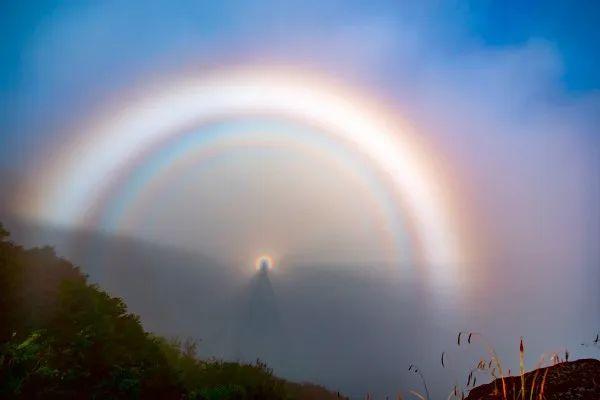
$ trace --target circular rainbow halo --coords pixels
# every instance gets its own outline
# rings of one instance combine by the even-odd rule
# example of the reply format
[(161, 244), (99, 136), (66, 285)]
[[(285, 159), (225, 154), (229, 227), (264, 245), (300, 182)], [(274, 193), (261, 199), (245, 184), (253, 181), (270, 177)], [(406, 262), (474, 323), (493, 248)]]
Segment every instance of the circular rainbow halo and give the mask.
[[(155, 83), (110, 106), (104, 113), (86, 123), (62, 152), (38, 169), (39, 173), (18, 197), (17, 210), (23, 217), (57, 226), (97, 229), (109, 232), (124, 232), (129, 217), (134, 218), (146, 189), (173, 170), (171, 155), (182, 161), (249, 144), (247, 121), (273, 121), (284, 126), (297, 126), (312, 133), (309, 142), (325, 154), (348, 154), (359, 172), (375, 171), (373, 198), (375, 206), (364, 210), (378, 217), (379, 210), (383, 210), (381, 234), (390, 237), (391, 255), (409, 253), (404, 246), (411, 249), (406, 265), (417, 264), (436, 287), (453, 287), (464, 274), (463, 267), (471, 263), (473, 248), (467, 216), (460, 211), (465, 208), (456, 197), (454, 184), (437, 154), (389, 110), (359, 93), (308, 73), (268, 68), (241, 67), (174, 78)], [(224, 133), (214, 129), (209, 135), (190, 133), (228, 121), (237, 123), (235, 132)], [(300, 241), (273, 247), (279, 256), (304, 246)], [(275, 264), (270, 256), (264, 255), (255, 260), (256, 269), (261, 270), (261, 262), (271, 270)], [(242, 259), (247, 259), (258, 246), (250, 242)], [(267, 133), (255, 143), (275, 145)], [(291, 130), (288, 136), (301, 137)], [(299, 140), (288, 144), (305, 143)]]
[(255, 268), (257, 271), (264, 272), (274, 268), (274, 262), (272, 257), (268, 255), (260, 255), (255, 261)]

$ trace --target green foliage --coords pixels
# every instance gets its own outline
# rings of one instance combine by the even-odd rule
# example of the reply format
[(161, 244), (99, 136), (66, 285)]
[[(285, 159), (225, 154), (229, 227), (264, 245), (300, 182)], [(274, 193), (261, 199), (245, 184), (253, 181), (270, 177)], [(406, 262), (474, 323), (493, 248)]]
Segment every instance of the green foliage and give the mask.
[(9, 237), (9, 233), (4, 227), (2, 223), (0, 223), (0, 241), (4, 241), (5, 239)]
[(269, 368), (259, 361), (252, 365), (215, 361), (201, 361), (196, 354), (196, 343), (189, 341), (167, 340), (144, 331), (138, 316), (128, 313), (123, 301), (87, 283), (87, 279), (74, 265), (56, 256), (52, 247), (25, 249), (10, 242), (8, 233), (0, 223), (0, 336), (0, 398), (46, 398), (103, 399), (143, 398), (216, 400), (227, 399), (282, 399), (301, 398), (301, 385), (294, 386), (274, 376)]

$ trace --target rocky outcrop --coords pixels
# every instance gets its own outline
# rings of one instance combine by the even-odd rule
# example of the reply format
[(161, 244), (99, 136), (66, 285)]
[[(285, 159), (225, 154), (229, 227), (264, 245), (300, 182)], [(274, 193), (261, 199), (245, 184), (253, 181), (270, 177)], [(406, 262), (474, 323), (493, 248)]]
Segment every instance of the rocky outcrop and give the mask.
[[(479, 386), (471, 390), (467, 398), (469, 400), (478, 400), (525, 399), (539, 399), (542, 391), (542, 381), (544, 380), (542, 398), (546, 400), (575, 400), (600, 400), (600, 360), (590, 359), (583, 359), (570, 362), (564, 362), (548, 367), (535, 370), (525, 374), (525, 396), (520, 396), (521, 386), (521, 376), (513, 376), (504, 378), (506, 390), (506, 398), (503, 394), (501, 379), (497, 379), (491, 383)], [(532, 395), (532, 386), (534, 387)]]

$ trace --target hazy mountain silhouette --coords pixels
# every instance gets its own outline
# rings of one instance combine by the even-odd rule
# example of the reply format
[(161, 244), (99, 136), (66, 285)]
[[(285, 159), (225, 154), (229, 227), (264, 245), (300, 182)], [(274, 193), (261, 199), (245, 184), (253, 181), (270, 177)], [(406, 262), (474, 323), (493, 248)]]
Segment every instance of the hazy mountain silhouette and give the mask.
[[(425, 341), (430, 330), (422, 327), (428, 316), (423, 310), (427, 303), (419, 300), (418, 287), (409, 286), (401, 293), (394, 287), (395, 283), (364, 266), (332, 265), (321, 266), (296, 264), (276, 269), (266, 275), (252, 275), (254, 265), (240, 266), (227, 265), (204, 255), (153, 243), (95, 232), (58, 229), (6, 218), (6, 225), (15, 240), (28, 246), (47, 244), (55, 246), (58, 255), (66, 257), (81, 267), (93, 283), (97, 283), (111, 294), (123, 298), (133, 313), (139, 314), (146, 329), (168, 337), (192, 338), (199, 341), (198, 353), (202, 357), (215, 357), (233, 361), (262, 359), (280, 375), (298, 381), (310, 381), (327, 385), (332, 388), (364, 394), (364, 388), (372, 386), (397, 388), (403, 378), (401, 374), (406, 368), (396, 360), (422, 358), (421, 348), (413, 346), (397, 346), (397, 337), (420, 337)], [(364, 371), (363, 364), (376, 361), (381, 367)], [(416, 300), (420, 307), (408, 306)], [(384, 369), (393, 371), (385, 375)], [(395, 349), (389, 351), (391, 342)], [(390, 355), (381, 359), (380, 354)]]
[[(27, 246), (49, 244), (55, 246), (58, 254), (72, 260), (96, 283), (113, 295), (124, 298), (131, 311), (140, 315), (145, 329), (167, 337), (193, 338), (199, 341), (198, 353), (202, 358), (213, 357), (231, 360), (260, 358), (273, 367), (276, 373), (291, 380), (315, 382), (360, 398), (368, 389), (378, 395), (393, 394), (397, 388), (420, 385), (406, 368), (414, 361), (426, 372), (432, 394), (444, 394), (452, 384), (452, 373), (439, 374), (439, 354), (453, 345), (456, 332), (475, 326), (484, 332), (493, 332), (495, 348), (514, 365), (514, 337), (521, 335), (540, 338), (529, 346), (531, 354), (540, 354), (559, 343), (576, 343), (597, 327), (598, 315), (592, 312), (573, 313), (578, 297), (597, 298), (588, 292), (568, 290), (558, 292), (552, 288), (560, 270), (549, 269), (534, 279), (515, 279), (510, 269), (497, 267), (496, 283), (505, 291), (486, 292), (463, 303), (441, 302), (443, 295), (423, 284), (418, 268), (370, 265), (327, 265), (301, 264), (301, 256), (291, 261), (284, 259), (266, 277), (256, 273), (250, 259), (247, 265), (231, 265), (201, 254), (143, 241), (93, 232), (71, 231), (33, 225), (2, 217), (14, 240)], [(554, 320), (558, 314), (565, 323), (549, 330), (546, 321)], [(521, 306), (522, 293), (535, 294), (526, 307)], [(511, 314), (513, 324), (506, 324), (496, 316)], [(453, 363), (460, 372), (467, 368), (455, 357)], [(577, 352), (585, 349), (573, 349), (573, 358), (578, 358)]]
[(12, 218), (7, 224), (15, 240), (29, 247), (46, 243), (55, 247), (57, 254), (68, 259), (81, 266), (84, 273), (88, 274), (91, 282), (97, 283), (106, 291), (125, 300), (131, 311), (142, 316), (146, 328), (164, 335), (191, 337), (201, 340), (200, 354), (204, 355), (231, 358), (231, 337), (223, 334), (238, 313), (236, 308), (241, 286), (248, 284), (235, 275), (235, 271), (204, 255), (135, 239), (79, 230), (75, 231), (32, 224)]
[(108, 294), (97, 285), (91, 284), (79, 268), (66, 259), (58, 257), (52, 248), (44, 246), (27, 249), (14, 241), (0, 221), (0, 366), (0, 398), (15, 399), (48, 398), (179, 399), (185, 398), (204, 399), (323, 399), (338, 399), (339, 395), (319, 385), (289, 382), (273, 375), (271, 368), (263, 362), (241, 363), (197, 358), (197, 341), (169, 340), (146, 331), (137, 315), (130, 313), (123, 299)]

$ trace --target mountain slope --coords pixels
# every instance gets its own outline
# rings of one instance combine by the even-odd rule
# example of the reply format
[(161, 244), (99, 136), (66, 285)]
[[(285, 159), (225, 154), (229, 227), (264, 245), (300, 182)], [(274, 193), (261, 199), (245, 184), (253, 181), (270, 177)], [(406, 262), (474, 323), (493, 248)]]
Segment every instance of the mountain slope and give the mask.
[(600, 399), (600, 361), (593, 359), (583, 359), (575, 361), (561, 363), (524, 374), (526, 392), (524, 397), (520, 395), (521, 376), (504, 377), (506, 389), (506, 398), (502, 393), (502, 383), (499, 378), (488, 384), (482, 385), (471, 390), (466, 400), (499, 400), (505, 398), (511, 399), (515, 398), (519, 399), (524, 398), (555, 400), (561, 399), (566, 400), (574, 399), (589, 400), (595, 400)]
[(75, 265), (56, 256), (51, 247), (27, 249), (8, 241), (8, 232), (0, 224), (0, 336), (0, 398), (82, 398), (241, 399), (321, 399), (338, 398), (334, 394), (314, 385), (290, 383), (274, 376), (266, 365), (258, 361), (252, 364), (200, 360), (196, 356), (196, 345), (192, 342), (168, 341), (145, 331), (136, 315), (129, 313), (123, 300), (111, 296), (94, 285), (88, 284), (87, 279)]

